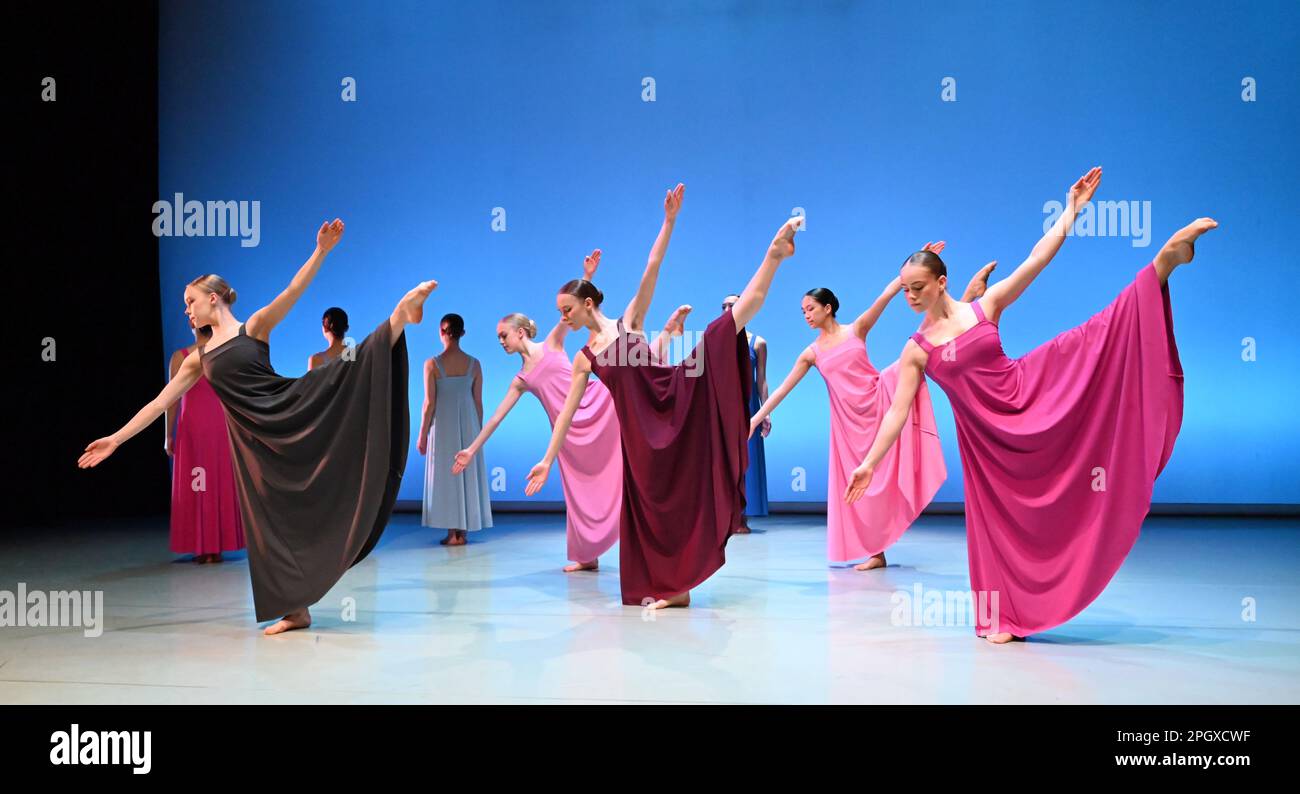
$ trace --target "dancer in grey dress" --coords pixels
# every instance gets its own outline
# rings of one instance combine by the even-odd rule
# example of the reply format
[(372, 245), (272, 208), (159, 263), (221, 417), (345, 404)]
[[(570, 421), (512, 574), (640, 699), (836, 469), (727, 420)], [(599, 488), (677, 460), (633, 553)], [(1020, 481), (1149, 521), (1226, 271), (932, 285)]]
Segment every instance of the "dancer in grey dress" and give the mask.
[(309, 607), (323, 597), (351, 566), (361, 561), (376, 544), (392, 511), (405, 464), (408, 441), (406, 325), (421, 321), (425, 301), (437, 283), (427, 280), (406, 294), (387, 318), (357, 346), (355, 358), (312, 370), (298, 379), (281, 376), (271, 367), (269, 337), (306, 289), (345, 230), (340, 219), (320, 226), (315, 251), (286, 287), (272, 302), (241, 323), (231, 310), (237, 294), (218, 274), (196, 278), (184, 291), (186, 313), (197, 327), (212, 327), (211, 339), (186, 358), (167, 386), (115, 434), (92, 442), (78, 461), (81, 468), (97, 466), (122, 443), (150, 425), (204, 374), (224, 407), (247, 547), (257, 621), (285, 616), (264, 632), (274, 634), (310, 626)]
[[(464, 333), (464, 321), (458, 314), (448, 314), (441, 319), (440, 333), (445, 349), (441, 356), (430, 358), (425, 364), (426, 392), (418, 451), (426, 455), (426, 471), (423, 501), (422, 522), (424, 526), (447, 529), (448, 534), (440, 543), (444, 545), (465, 545), (467, 531), (474, 531), (493, 526), (485, 460), (479, 455), (461, 475), (452, 473), (456, 452), (465, 448), (476, 438), (482, 427), (482, 372), (478, 360), (460, 350), (459, 340)], [(450, 370), (461, 374), (448, 375)]]

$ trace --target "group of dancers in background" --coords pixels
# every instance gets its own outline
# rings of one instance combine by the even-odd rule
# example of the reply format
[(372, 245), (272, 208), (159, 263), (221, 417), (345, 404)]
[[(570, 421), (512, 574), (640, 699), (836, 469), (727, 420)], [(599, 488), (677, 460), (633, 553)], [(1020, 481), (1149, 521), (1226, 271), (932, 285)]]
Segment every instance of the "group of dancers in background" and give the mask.
[[(767, 298), (777, 267), (794, 254), (798, 217), (782, 224), (744, 290), (729, 296), (685, 360), (671, 363), (668, 341), (682, 333), (690, 305), (677, 307), (652, 345), (644, 324), (685, 193), (682, 184), (665, 194), (663, 221), (636, 292), (620, 312), (606, 316), (595, 279), (601, 251), (586, 256), (582, 277), (561, 285), (555, 299), (560, 319), (540, 342), (538, 323), (521, 313), (508, 314), (495, 327), (501, 349), (522, 361), (495, 413), (484, 423), (482, 365), (460, 347), (465, 321), (449, 313), (439, 323), (444, 352), (426, 361), (418, 448), (427, 457), (422, 524), (446, 529), (445, 545), (463, 545), (467, 533), (493, 525), (483, 446), (526, 391), (539, 399), (553, 427), (547, 450), (528, 474), (527, 495), (537, 494), (558, 461), (565, 503), (568, 571), (592, 570), (617, 541), (622, 603), (657, 609), (690, 604), (690, 591), (722, 567), (729, 536), (748, 531), (747, 517), (768, 513), (763, 439), (771, 430), (770, 415), (810, 369), (816, 367), (827, 384), (831, 419), (827, 507), (828, 559), (869, 570), (886, 566), (885, 555), (932, 499), (947, 475), (926, 382), (942, 387), (952, 404), (962, 465), (971, 591), (998, 594), (998, 612), (977, 615), (976, 634), (999, 644), (1044, 631), (1071, 619), (1099, 595), (1133, 546), (1182, 422), (1182, 375), (1174, 338), (1167, 278), (1176, 267), (1192, 260), (1196, 238), (1218, 224), (1204, 217), (1179, 230), (1104, 310), (1015, 360), (1005, 356), (998, 333), (1001, 317), (1052, 259), (1102, 179), (1095, 167), (1071, 185), (1067, 208), (1009, 277), (989, 286), (994, 261), (975, 273), (960, 300), (951, 295), (941, 241), (911, 254), (866, 311), (844, 323), (833, 291), (818, 287), (801, 296), (802, 316), (815, 334), (777, 391), (767, 394), (767, 342), (746, 328)], [(302, 294), (345, 230), (338, 219), (321, 225), (313, 254), (276, 299), (241, 322), (231, 313), (236, 292), (216, 274), (196, 278), (183, 293), (196, 344), (174, 352), (169, 384), (117, 433), (90, 443), (78, 463), (92, 468), (166, 412), (169, 450), (174, 456), (172, 550), (209, 562), (247, 544), (256, 615), (270, 635), (311, 625), (309, 608), (373, 548), (390, 517), (409, 449), (405, 325), (419, 322), (436, 281), (423, 281), (358, 345), (346, 347), (347, 315), (332, 307), (321, 320), (329, 348), (311, 357), (306, 375), (281, 377), (270, 366), (268, 336)], [(877, 370), (867, 354), (866, 337), (899, 292), (923, 320), (892, 365)], [(587, 342), (571, 362), (563, 346), (569, 331), (587, 329)], [(207, 477), (203, 491), (191, 487), (196, 467)]]

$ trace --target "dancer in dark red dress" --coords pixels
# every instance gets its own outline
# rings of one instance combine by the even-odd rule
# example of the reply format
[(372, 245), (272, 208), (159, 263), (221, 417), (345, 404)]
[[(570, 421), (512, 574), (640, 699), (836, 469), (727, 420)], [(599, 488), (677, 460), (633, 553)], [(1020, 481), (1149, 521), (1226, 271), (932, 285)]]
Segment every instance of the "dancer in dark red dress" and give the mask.
[(689, 591), (723, 566), (726, 541), (744, 517), (749, 421), (748, 404), (752, 373), (745, 326), (763, 304), (779, 263), (794, 252), (794, 234), (802, 219), (788, 220), (771, 243), (764, 260), (733, 307), (711, 322), (691, 355), (676, 367), (659, 364), (644, 335), (643, 325), (683, 197), (683, 184), (666, 194), (664, 223), (653, 247), (637, 293), (617, 321), (604, 315), (600, 308), (604, 295), (589, 281), (578, 279), (563, 285), (556, 301), (563, 320), (575, 329), (585, 326), (590, 332), (589, 341), (575, 361), (569, 394), (544, 458), (530, 472), (526, 494), (535, 494), (546, 480), (593, 372), (610, 391), (619, 420), (623, 455), (623, 498), (621, 511), (620, 574), (623, 603), (658, 608), (689, 605)]

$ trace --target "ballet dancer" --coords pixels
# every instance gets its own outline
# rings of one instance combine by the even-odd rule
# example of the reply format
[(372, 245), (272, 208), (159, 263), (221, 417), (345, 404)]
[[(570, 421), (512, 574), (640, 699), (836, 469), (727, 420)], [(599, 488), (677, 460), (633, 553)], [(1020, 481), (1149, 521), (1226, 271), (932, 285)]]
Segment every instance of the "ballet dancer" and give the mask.
[[(761, 422), (761, 431), (757, 436), (751, 431), (748, 442), (748, 457), (749, 463), (746, 473), (746, 507), (734, 534), (747, 534), (751, 532), (747, 519), (751, 516), (763, 517), (769, 514), (764, 438), (770, 433), (771, 423), (769, 417)], [(752, 416), (769, 397), (768, 386), (766, 378), (767, 344), (765, 339), (755, 333), (747, 331), (748, 348), (753, 376), (750, 388), (747, 409)], [(730, 310), (739, 298), (737, 293), (725, 295), (721, 306), (724, 312)]]
[[(751, 436), (810, 370), (816, 367), (825, 382), (830, 403), (830, 416), (827, 511), (827, 552), (829, 561), (840, 563), (865, 558), (854, 570), (864, 571), (887, 567), (885, 550), (894, 544), (927, 506), (947, 476), (926, 384), (921, 383), (907, 413), (907, 436), (889, 450), (881, 465), (890, 475), (878, 477), (867, 498), (848, 506), (841, 499), (852, 471), (869, 451), (881, 420), (889, 408), (899, 370), (896, 362), (879, 371), (872, 365), (865, 346), (868, 334), (892, 299), (902, 290), (902, 283), (896, 276), (863, 313), (847, 324), (838, 322), (839, 300), (831, 290), (822, 287), (807, 291), (800, 304), (806, 324), (819, 332), (815, 340), (801, 352), (783, 383), (755, 413), (750, 428)], [(993, 264), (979, 270), (967, 287), (967, 300), (982, 291)], [(945, 243), (927, 243), (922, 250), (941, 252)]]
[(946, 266), (935, 253), (922, 251), (910, 256), (900, 273), (910, 306), (925, 318), (904, 347), (894, 402), (869, 453), (855, 471), (843, 497), (851, 504), (869, 488), (876, 467), (904, 424), (903, 411), (926, 374), (945, 391), (952, 405), (962, 462), (971, 586), (976, 603), (976, 633), (999, 645), (1050, 629), (1077, 615), (1103, 591), (1134, 544), (1150, 504), (1154, 482), (1168, 461), (1182, 420), (1183, 376), (1175, 342), (1167, 279), (1176, 266), (1192, 261), (1195, 239), (1218, 224), (1204, 217), (1179, 230), (1108, 306), (1082, 324), (1064, 332), (1017, 359), (1007, 357), (1000, 342), (1000, 319), (1058, 252), (1079, 211), (1094, 195), (1103, 174), (1098, 166), (1071, 186), (1066, 209), (1014, 272), (971, 303), (955, 301), (946, 292)]
[(485, 463), (480, 458), (467, 475), (457, 477), (453, 471), (456, 453), (481, 431), (483, 417), (482, 390), (483, 377), (480, 361), (461, 350), (460, 340), (465, 334), (464, 320), (459, 314), (449, 313), (440, 320), (440, 337), (445, 351), (424, 361), (425, 394), (418, 443), (419, 454), (427, 456), (421, 522), (423, 526), (447, 529), (447, 536), (438, 543), (448, 546), (466, 546), (468, 532), (476, 532), (493, 526), (488, 479)]
[(341, 357), (346, 348), (345, 339), (349, 325), (348, 316), (342, 308), (336, 307), (329, 307), (322, 316), (322, 333), (328, 344), (327, 349), (309, 356), (308, 371)]
[(303, 294), (345, 230), (341, 219), (323, 223), (316, 234), (316, 248), (283, 292), (241, 323), (231, 310), (237, 293), (217, 274), (196, 277), (184, 290), (185, 310), (196, 327), (211, 326), (211, 340), (186, 357), (175, 377), (120, 430), (89, 444), (77, 463), (81, 468), (94, 467), (155, 420), (203, 375), (211, 384), (225, 410), (248, 548), (249, 565), (257, 622), (284, 616), (264, 631), (269, 635), (310, 626), (309, 608), (375, 546), (391, 514), (406, 461), (409, 430), (405, 325), (421, 322), (424, 303), (437, 284), (427, 280), (408, 292), (384, 321), (356, 347), (355, 359), (312, 370), (297, 379), (277, 375), (270, 364), (269, 336)]
[(620, 584), (623, 603), (656, 609), (690, 605), (690, 590), (713, 574), (725, 562), (724, 547), (744, 511), (747, 456), (748, 391), (752, 380), (744, 326), (763, 304), (779, 264), (794, 253), (794, 234), (802, 219), (795, 218), (784, 224), (770, 244), (764, 259), (733, 308), (711, 322), (691, 355), (676, 367), (655, 363), (642, 328), (682, 202), (685, 187), (679, 183), (664, 199), (664, 220), (636, 292), (617, 321), (602, 312), (603, 293), (591, 282), (578, 279), (565, 284), (555, 299), (562, 318), (572, 329), (587, 328), (590, 340), (573, 364), (573, 381), (544, 458), (530, 470), (526, 495), (535, 494), (543, 485), (563, 443), (593, 372), (611, 392), (619, 422), (623, 456), (623, 495), (620, 528)]
[[(196, 564), (223, 562), (223, 552), (244, 549), (245, 540), (225, 418), (220, 401), (208, 380), (201, 375), (188, 392), (166, 408), (165, 424), (168, 429), (166, 451), (172, 458), (172, 492), (170, 522), (170, 551), (180, 554), (192, 554)], [(169, 379), (175, 378), (187, 356), (210, 339), (211, 328), (196, 328), (190, 320), (191, 331), (195, 336), (195, 343), (174, 351), (169, 366)]]

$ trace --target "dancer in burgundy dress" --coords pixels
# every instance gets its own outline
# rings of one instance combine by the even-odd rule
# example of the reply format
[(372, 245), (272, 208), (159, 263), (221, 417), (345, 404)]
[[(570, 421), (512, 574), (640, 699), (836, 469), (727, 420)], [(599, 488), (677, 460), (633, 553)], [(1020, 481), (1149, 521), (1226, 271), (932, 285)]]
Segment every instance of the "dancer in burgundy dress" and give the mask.
[(356, 347), (355, 354), (292, 379), (276, 373), (270, 363), (269, 335), (302, 295), (345, 230), (341, 220), (323, 223), (316, 234), (316, 248), (282, 293), (243, 323), (231, 313), (236, 293), (219, 275), (211, 274), (194, 279), (184, 290), (185, 307), (196, 327), (212, 326), (212, 339), (184, 361), (175, 378), (118, 431), (91, 443), (77, 462), (80, 468), (94, 467), (163, 414), (164, 410), (205, 375), (219, 398), (226, 414), (245, 530), (256, 618), (259, 622), (285, 616), (264, 631), (269, 635), (310, 626), (309, 606), (322, 598), (350, 567), (365, 558), (377, 542), (391, 514), (405, 465), (409, 438), (406, 325), (422, 320), (424, 303), (437, 284), (427, 280), (408, 292), (384, 321)]
[[(600, 557), (618, 541), (622, 496), (622, 452), (617, 415), (608, 389), (599, 381), (588, 383), (558, 456), (565, 502), (568, 557), (573, 562), (563, 568), (566, 573), (598, 570)], [(564, 320), (557, 323), (542, 343), (534, 341), (538, 330), (535, 322), (519, 312), (504, 316), (497, 326), (497, 338), (506, 354), (520, 354), (521, 366), (496, 411), (471, 444), (456, 454), (453, 474), (462, 473), (526, 391), (539, 399), (553, 426), (565, 404), (572, 381), (572, 365), (563, 348), (570, 327)], [(665, 342), (682, 331), (682, 319), (690, 307), (680, 307), (670, 318), (659, 338)], [(583, 280), (592, 281), (602, 254), (598, 248), (584, 259)]]
[[(207, 379), (201, 376), (179, 401), (166, 408), (166, 422), (168, 429), (167, 450), (173, 459), (170, 528), (170, 548), (173, 553), (192, 554), (195, 562), (200, 564), (222, 562), (222, 552), (244, 549), (245, 543), (236, 482), (230, 451), (230, 442), (221, 402)], [(197, 344), (175, 351), (170, 366), (170, 377), (175, 378), (187, 355), (210, 340), (210, 328), (194, 329)]]
[(573, 280), (562, 287), (556, 301), (562, 317), (572, 328), (587, 327), (590, 340), (574, 363), (572, 385), (545, 456), (530, 472), (526, 493), (531, 495), (541, 488), (557, 455), (593, 372), (610, 391), (619, 420), (623, 454), (623, 497), (621, 517), (620, 576), (623, 603), (658, 608), (689, 605), (689, 591), (722, 567), (727, 539), (740, 522), (745, 508), (749, 390), (752, 379), (745, 325), (761, 307), (780, 262), (794, 253), (794, 233), (802, 220), (792, 218), (779, 231), (760, 266), (734, 307), (711, 322), (691, 355), (674, 367), (658, 363), (642, 329), (682, 200), (684, 187), (680, 184), (664, 197), (665, 218), (637, 291), (618, 321), (600, 311), (603, 295), (590, 281)]
[(845, 491), (850, 503), (864, 492), (880, 459), (902, 427), (903, 411), (925, 374), (943, 388), (952, 405), (963, 466), (970, 575), (977, 633), (999, 644), (1053, 628), (1080, 613), (1103, 591), (1133, 546), (1149, 507), (1155, 479), (1169, 460), (1182, 419), (1183, 375), (1175, 343), (1167, 278), (1176, 266), (1192, 260), (1195, 239), (1218, 224), (1203, 217), (1176, 233), (1109, 306), (1085, 322), (1014, 360), (1004, 354), (997, 325), (1002, 315), (1057, 253), (1080, 208), (1092, 198), (1102, 176), (1097, 167), (1073, 184), (1065, 211), (1016, 271), (969, 305), (945, 295), (946, 267), (936, 255), (918, 251), (900, 272), (911, 306), (927, 316), (904, 349), (895, 401), (874, 444)]

